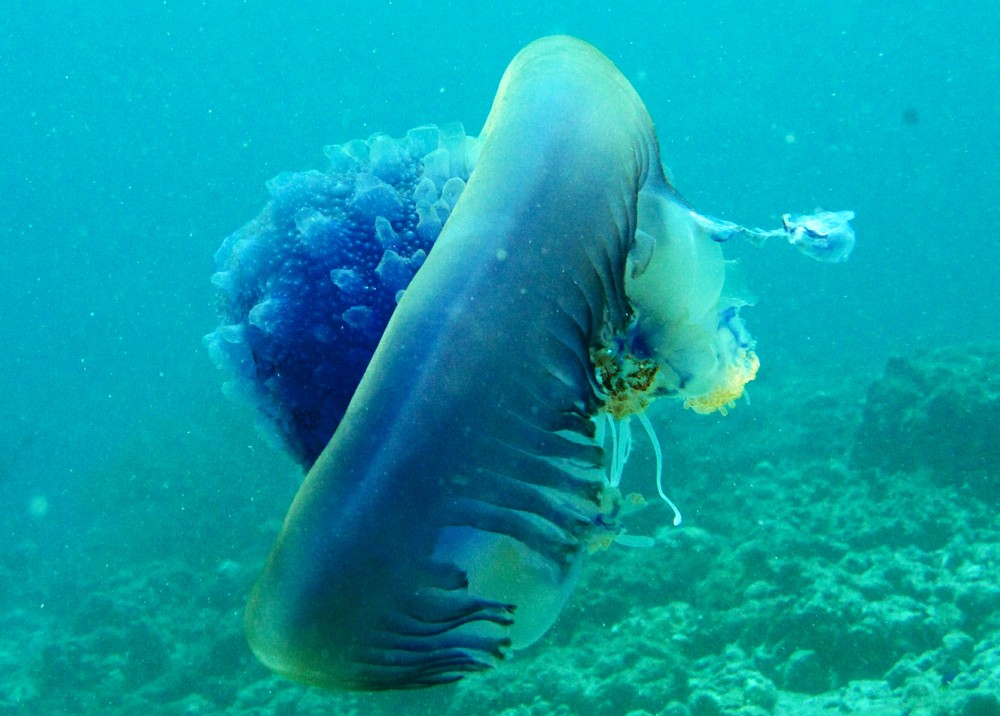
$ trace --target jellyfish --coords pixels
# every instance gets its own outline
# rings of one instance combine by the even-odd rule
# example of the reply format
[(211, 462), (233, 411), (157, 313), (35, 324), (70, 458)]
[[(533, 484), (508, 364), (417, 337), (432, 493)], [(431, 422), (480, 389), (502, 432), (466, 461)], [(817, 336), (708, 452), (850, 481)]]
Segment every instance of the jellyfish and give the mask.
[[(606, 57), (584, 41), (559, 35), (535, 41), (514, 57), (501, 82), (481, 136), (470, 138), (459, 128), (419, 127), (399, 141), (382, 135), (330, 149), (331, 171), (277, 177), (263, 215), (227, 239), (216, 256), (223, 322), (205, 341), (214, 360), (234, 373), (228, 392), (257, 406), (268, 429), (308, 470), (246, 609), (246, 631), (252, 651), (268, 668), (293, 679), (332, 689), (375, 690), (433, 687), (493, 667), (514, 651), (533, 644), (550, 628), (575, 585), (587, 552), (615, 543), (646, 544), (650, 541), (626, 533), (620, 480), (631, 446), (631, 419), (635, 417), (660, 449), (644, 411), (653, 399), (672, 396), (697, 413), (728, 409), (755, 376), (759, 362), (739, 310), (749, 302), (728, 280), (722, 244), (740, 235), (756, 243), (778, 233), (813, 258), (842, 261), (854, 243), (847, 212), (786, 217), (782, 228), (766, 232), (699, 215), (667, 181), (652, 120), (632, 86)], [(666, 497), (658, 466), (657, 491)]]

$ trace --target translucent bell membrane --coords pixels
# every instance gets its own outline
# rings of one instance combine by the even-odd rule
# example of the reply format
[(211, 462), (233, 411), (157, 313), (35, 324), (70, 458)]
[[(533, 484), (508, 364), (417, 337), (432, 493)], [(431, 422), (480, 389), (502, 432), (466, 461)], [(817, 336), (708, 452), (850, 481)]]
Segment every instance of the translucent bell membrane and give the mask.
[(656, 460), (656, 483), (658, 494), (673, 509), (675, 526), (681, 522), (680, 512), (664, 491), (662, 481), (662, 453), (652, 425), (644, 412), (650, 401), (661, 394), (683, 397), (684, 405), (698, 413), (725, 412), (744, 394), (745, 384), (754, 379), (759, 366), (753, 340), (738, 313), (743, 306), (754, 303), (750, 295), (735, 285), (720, 244), (739, 236), (758, 246), (772, 236), (781, 236), (807, 256), (830, 264), (846, 260), (854, 246), (853, 211), (821, 212), (808, 215), (783, 215), (780, 230), (753, 229), (696, 213), (670, 186), (652, 182), (639, 193), (637, 228), (626, 271), (626, 291), (636, 317), (628, 332), (593, 354), (598, 380), (607, 393), (607, 425), (611, 440), (608, 485), (618, 488), (632, 447), (630, 416), (636, 414), (652, 443)]
[(723, 411), (742, 394), (743, 386), (756, 375), (757, 360), (752, 350), (753, 342), (739, 315), (739, 308), (752, 302), (750, 297), (741, 295), (727, 284), (727, 268), (721, 247), (710, 229), (674, 192), (661, 189), (640, 192), (638, 231), (643, 234), (630, 258), (630, 267), (626, 272), (626, 292), (636, 313), (636, 322), (631, 335), (624, 339), (625, 352), (635, 359), (651, 359), (657, 370), (656, 380), (650, 387), (650, 395), (676, 395), (685, 399), (685, 404), (698, 412)]

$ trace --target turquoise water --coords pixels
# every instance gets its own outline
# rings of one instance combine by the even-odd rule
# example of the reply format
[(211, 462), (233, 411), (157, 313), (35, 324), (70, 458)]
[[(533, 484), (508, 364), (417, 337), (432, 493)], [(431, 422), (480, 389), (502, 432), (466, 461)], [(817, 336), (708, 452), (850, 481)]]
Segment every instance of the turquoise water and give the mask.
[[(43, 680), (80, 692), (72, 670), (54, 677), (43, 653), (75, 606), (102, 583), (127, 615), (141, 591), (112, 589), (114, 581), (163, 578), (164, 563), (191, 566), (187, 579), (216, 579), (223, 564), (243, 562), (248, 580), (263, 559), (299, 476), (255, 434), (250, 414), (226, 402), (199, 339), (216, 325), (211, 256), (225, 236), (256, 214), (265, 199), (264, 182), (281, 171), (326, 167), (321, 146), (383, 131), (396, 136), (421, 123), (458, 121), (478, 133), (505, 65), (521, 46), (542, 34), (571, 33), (598, 45), (637, 87), (657, 125), (664, 155), (679, 189), (701, 212), (767, 228), (785, 211), (854, 209), (859, 241), (850, 263), (817, 265), (778, 245), (740, 254), (760, 305), (745, 311), (763, 362), (759, 399), (733, 425), (766, 420), (767, 397), (787, 381), (805, 380), (811, 392), (854, 379), (863, 387), (843, 393), (845, 403), (864, 401), (864, 382), (879, 374), (887, 357), (996, 337), (1000, 146), (999, 9), (985, 2), (945, 3), (684, 2), (638, 3), (622, 10), (606, 3), (504, 3), (494, 8), (447, 2), (316, 3), (46, 2), (7, 7), (0, 30), (0, 111), (3, 141), (0, 221), (0, 538), (0, 607), (6, 624), (40, 625), (38, 641), (0, 662), (0, 713), (37, 713), (38, 702), (10, 685)], [(210, 595), (216, 608), (238, 610), (245, 591)], [(170, 634), (165, 664), (185, 661), (182, 636)], [(177, 703), (187, 697), (182, 677), (178, 687), (148, 702)], [(66, 701), (66, 712), (103, 712), (100, 703)], [(79, 652), (107, 654), (110, 649), (80, 637)], [(197, 603), (188, 605), (192, 634), (199, 634)], [(725, 464), (739, 464), (739, 454), (725, 448)], [(811, 459), (801, 445), (787, 458)], [(791, 412), (787, 431), (802, 427)]]

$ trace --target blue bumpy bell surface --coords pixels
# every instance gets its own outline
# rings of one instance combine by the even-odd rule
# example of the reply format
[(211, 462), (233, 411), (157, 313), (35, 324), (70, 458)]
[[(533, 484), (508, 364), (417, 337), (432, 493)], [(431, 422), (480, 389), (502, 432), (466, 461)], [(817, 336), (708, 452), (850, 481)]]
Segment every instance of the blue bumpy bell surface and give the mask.
[(381, 134), (324, 149), (332, 164), (326, 172), (283, 173), (266, 184), (271, 198), (258, 217), (228, 237), (214, 256), (217, 270), (211, 279), (220, 291), (220, 325), (203, 339), (214, 363), (236, 375), (223, 386), (228, 397), (256, 408), (259, 428), (308, 469), (324, 448), (341, 419), (399, 299), (438, 236), (472, 171), (481, 142), (466, 135), (460, 124), (439, 127), (431, 125), (411, 129), (402, 140)]

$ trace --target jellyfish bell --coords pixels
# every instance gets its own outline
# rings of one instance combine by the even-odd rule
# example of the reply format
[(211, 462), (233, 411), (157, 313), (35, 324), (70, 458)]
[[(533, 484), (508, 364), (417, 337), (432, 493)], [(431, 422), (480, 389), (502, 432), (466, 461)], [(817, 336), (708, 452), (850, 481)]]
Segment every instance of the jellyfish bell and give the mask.
[[(225, 294), (223, 325), (206, 340), (214, 359), (235, 372), (240, 393), (258, 404), (270, 427), (308, 470), (246, 609), (247, 636), (257, 658), (278, 673), (327, 688), (376, 690), (424, 687), (459, 680), (536, 641), (554, 622), (577, 580), (584, 555), (615, 541), (641, 547), (652, 540), (626, 533), (621, 519), (630, 509), (618, 486), (632, 445), (630, 421), (635, 415), (658, 451), (657, 490), (665, 500), (660, 449), (644, 410), (658, 396), (675, 396), (698, 413), (727, 409), (759, 365), (739, 311), (745, 302), (729, 284), (720, 241), (757, 231), (697, 215), (675, 191), (664, 173), (652, 120), (634, 89), (606, 57), (579, 39), (550, 36), (521, 50), (504, 74), (481, 138), (470, 138), (457, 128), (417, 128), (400, 141), (382, 136), (329, 149), (331, 172), (281, 177), (264, 214), (224, 243), (215, 282)], [(778, 231), (804, 242), (835, 236), (826, 224), (799, 217)]]

